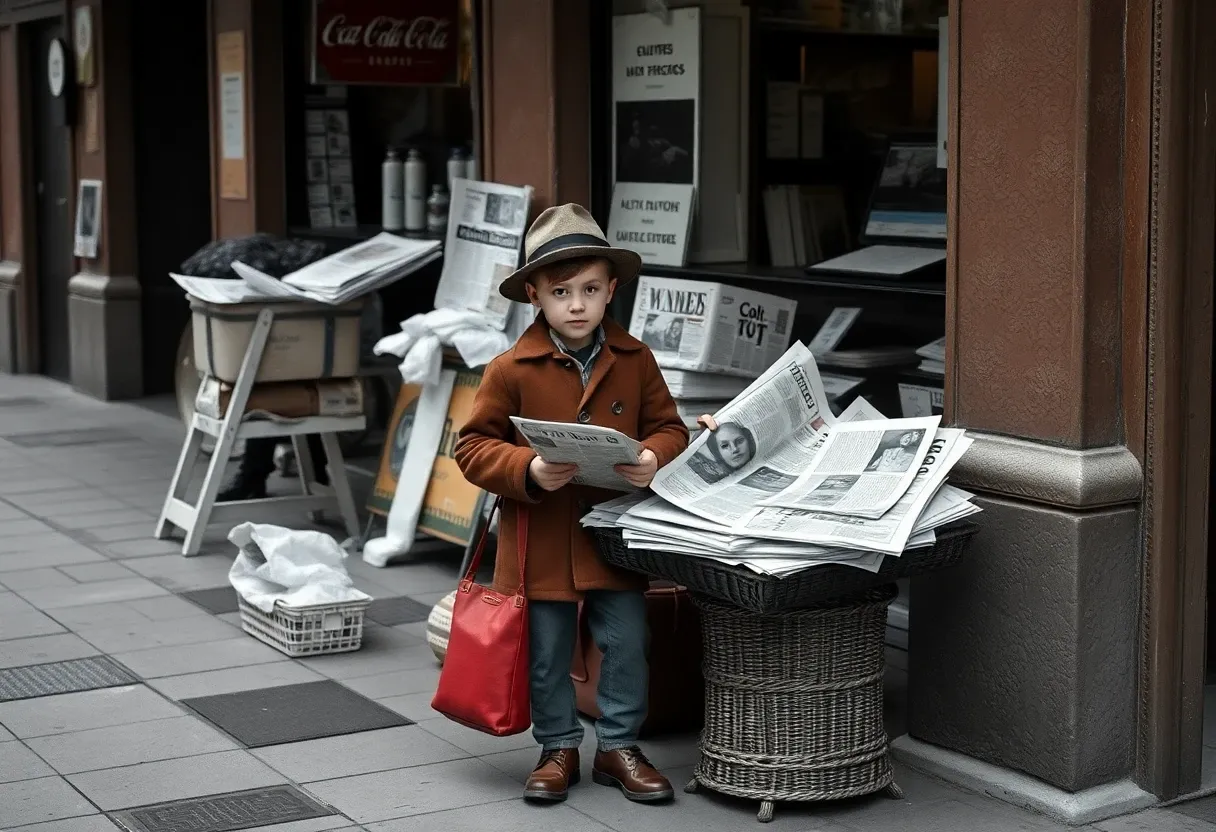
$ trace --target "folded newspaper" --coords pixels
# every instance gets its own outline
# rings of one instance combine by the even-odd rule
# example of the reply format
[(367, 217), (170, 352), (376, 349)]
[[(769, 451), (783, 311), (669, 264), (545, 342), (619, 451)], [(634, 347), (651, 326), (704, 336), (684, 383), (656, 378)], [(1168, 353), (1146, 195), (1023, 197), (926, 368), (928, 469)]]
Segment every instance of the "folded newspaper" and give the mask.
[(631, 491), (636, 489), (614, 470), (617, 464), (636, 465), (643, 447), (634, 440), (614, 429), (585, 424), (554, 422), (511, 417), (512, 421), (531, 446), (545, 462), (557, 464), (577, 464), (579, 469), (572, 483), (614, 490)]
[(594, 507), (581, 521), (585, 527), (618, 528), (629, 548), (658, 550), (745, 567), (759, 573), (782, 577), (822, 564), (844, 564), (876, 573), (885, 559), (936, 542), (935, 529), (978, 512), (970, 493), (946, 484), (947, 475), (972, 443), (963, 430), (940, 427), (940, 416), (888, 420), (861, 397), (835, 418), (813, 356), (803, 344), (795, 343), (778, 362), (714, 415), (718, 430), (701, 432), (682, 455), (656, 473), (651, 493), (633, 493)]

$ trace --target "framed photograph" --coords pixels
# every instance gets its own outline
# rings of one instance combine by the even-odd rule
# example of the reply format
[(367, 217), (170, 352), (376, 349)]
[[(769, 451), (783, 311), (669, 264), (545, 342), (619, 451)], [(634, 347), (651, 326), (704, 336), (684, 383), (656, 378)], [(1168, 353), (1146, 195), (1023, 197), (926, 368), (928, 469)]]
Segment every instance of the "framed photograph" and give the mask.
[(310, 184), (307, 189), (308, 197), (308, 203), (311, 207), (326, 206), (330, 205), (330, 190), (328, 184)]
[(310, 158), (306, 160), (307, 170), (307, 182), (312, 185), (321, 184), (325, 184), (329, 182), (329, 168), (328, 161), (323, 157), (319, 158)]
[(95, 259), (98, 255), (100, 229), (102, 214), (102, 184), (101, 180), (83, 179), (79, 181), (75, 230), (74, 253), (76, 257)]
[(335, 205), (353, 206), (355, 201), (353, 185), (348, 183), (338, 183), (330, 186), (330, 201)]
[(346, 110), (329, 110), (324, 112), (324, 132), (331, 134), (336, 134), (349, 135), (349, 116)]
[(327, 141), (325, 135), (310, 135), (306, 137), (306, 154), (310, 157), (323, 157), (327, 155), (328, 149)]
[(329, 181), (332, 183), (349, 183), (353, 181), (353, 171), (352, 164), (350, 159), (330, 159), (328, 163), (329, 167)]
[(354, 205), (336, 205), (333, 206), (334, 227), (343, 228), (352, 228), (357, 226), (357, 220)]
[(332, 158), (349, 158), (351, 154), (351, 147), (349, 134), (343, 133), (331, 133), (328, 134), (328, 155)]
[(322, 110), (307, 110), (305, 114), (306, 118), (306, 133), (310, 136), (314, 136), (318, 135), (323, 136), (326, 132), (326, 112)]

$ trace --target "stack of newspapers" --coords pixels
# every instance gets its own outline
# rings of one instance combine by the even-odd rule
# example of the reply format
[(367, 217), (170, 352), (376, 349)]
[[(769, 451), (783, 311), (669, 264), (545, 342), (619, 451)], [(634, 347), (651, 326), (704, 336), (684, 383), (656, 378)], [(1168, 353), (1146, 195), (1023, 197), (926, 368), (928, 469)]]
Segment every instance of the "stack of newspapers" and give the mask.
[(842, 564), (877, 573), (885, 558), (936, 543), (936, 529), (980, 511), (971, 494), (946, 483), (948, 474), (972, 443), (963, 430), (940, 427), (940, 416), (888, 419), (859, 397), (838, 417), (833, 415), (815, 360), (804, 345), (796, 342), (779, 361), (715, 414), (716, 431), (701, 431), (683, 454), (658, 472), (649, 491), (632, 493), (594, 507), (582, 520), (583, 526), (620, 529), (626, 546), (742, 566), (761, 574), (783, 577), (823, 564)]
[(239, 261), (230, 264), (241, 281), (176, 275), (170, 275), (189, 295), (203, 301), (222, 304), (250, 303), (272, 301), (310, 301), (333, 305), (342, 305), (410, 275), (442, 255), (439, 241), (414, 240), (387, 233), (381, 233), (279, 278), (272, 276)]

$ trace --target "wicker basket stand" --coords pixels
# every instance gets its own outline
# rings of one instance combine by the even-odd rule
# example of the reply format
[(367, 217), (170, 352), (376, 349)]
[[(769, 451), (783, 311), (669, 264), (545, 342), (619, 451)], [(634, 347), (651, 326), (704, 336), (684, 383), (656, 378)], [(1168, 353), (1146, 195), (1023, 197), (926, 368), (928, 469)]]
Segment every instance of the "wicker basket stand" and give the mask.
[(776, 801), (814, 801), (844, 799), (883, 791), (896, 799), (903, 794), (894, 783), (883, 716), (884, 646), (887, 608), (897, 593), (893, 585), (887, 585), (807, 609), (756, 614), (703, 596), (694, 596), (702, 614), (704, 641), (705, 717), (699, 761), (686, 791), (693, 792), (700, 786), (735, 797), (762, 801), (757, 820), (770, 822)]

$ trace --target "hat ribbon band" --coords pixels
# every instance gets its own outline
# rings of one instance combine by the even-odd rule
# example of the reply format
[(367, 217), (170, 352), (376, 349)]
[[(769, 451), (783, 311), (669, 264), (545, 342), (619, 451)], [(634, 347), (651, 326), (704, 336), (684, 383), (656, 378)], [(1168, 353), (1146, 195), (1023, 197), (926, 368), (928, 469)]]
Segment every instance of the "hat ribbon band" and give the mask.
[(527, 258), (527, 262), (530, 263), (557, 250), (575, 247), (610, 247), (607, 241), (593, 234), (573, 233), (558, 236), (535, 249)]

